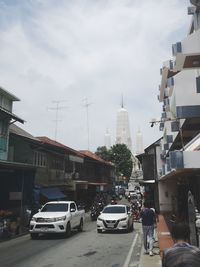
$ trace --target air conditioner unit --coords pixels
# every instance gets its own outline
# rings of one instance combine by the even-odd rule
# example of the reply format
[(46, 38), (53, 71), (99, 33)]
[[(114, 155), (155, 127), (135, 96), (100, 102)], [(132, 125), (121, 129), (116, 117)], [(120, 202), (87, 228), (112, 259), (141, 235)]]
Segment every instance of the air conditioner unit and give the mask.
[(188, 9), (188, 15), (193, 15), (195, 13), (196, 9), (196, 7), (194, 6), (189, 6)]

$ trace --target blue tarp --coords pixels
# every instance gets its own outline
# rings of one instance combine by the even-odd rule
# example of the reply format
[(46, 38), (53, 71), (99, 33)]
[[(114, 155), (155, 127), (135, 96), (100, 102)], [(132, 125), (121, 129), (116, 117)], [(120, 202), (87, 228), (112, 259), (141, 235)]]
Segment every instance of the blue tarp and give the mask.
[(46, 197), (47, 198), (51, 200), (57, 200), (61, 199), (66, 198), (66, 194), (65, 196), (58, 188), (44, 188), (40, 190), (40, 193)]

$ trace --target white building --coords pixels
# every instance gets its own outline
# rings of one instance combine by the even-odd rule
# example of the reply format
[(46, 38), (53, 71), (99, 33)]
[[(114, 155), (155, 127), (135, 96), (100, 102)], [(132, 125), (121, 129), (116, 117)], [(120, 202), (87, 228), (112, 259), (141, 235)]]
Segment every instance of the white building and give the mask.
[(163, 131), (163, 138), (161, 144), (161, 152), (162, 166), (159, 172), (158, 183), (160, 206), (160, 211), (171, 211), (180, 213), (184, 213), (184, 205), (187, 205), (187, 193), (190, 189), (194, 195), (198, 208), (200, 208), (200, 200), (199, 196), (200, 184), (199, 175), (200, 177), (200, 151), (195, 149), (194, 142), (197, 142), (197, 136), (200, 131), (200, 7), (193, 6), (188, 8), (188, 14), (192, 15), (192, 19), (188, 34), (183, 40), (172, 45), (172, 53), (173, 59), (164, 62), (161, 71), (161, 83), (159, 89), (159, 101), (163, 103), (163, 110), (160, 122), (160, 130)]
[(117, 117), (116, 137), (116, 144), (126, 144), (128, 148), (132, 151), (132, 142), (130, 132), (129, 119), (128, 115), (128, 111), (124, 108), (123, 101), (122, 99), (122, 104), (120, 109), (118, 110)]

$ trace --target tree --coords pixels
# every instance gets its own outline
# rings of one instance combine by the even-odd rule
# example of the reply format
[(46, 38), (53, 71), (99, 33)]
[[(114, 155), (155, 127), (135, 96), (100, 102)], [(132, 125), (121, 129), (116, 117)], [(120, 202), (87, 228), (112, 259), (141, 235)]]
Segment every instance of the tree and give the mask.
[(129, 178), (130, 178), (132, 171), (133, 164), (132, 161), (131, 156), (131, 152), (127, 147), (125, 144), (117, 144), (111, 147), (111, 159), (109, 160), (115, 164), (116, 168), (116, 172), (118, 176), (122, 174), (126, 177)]
[(117, 144), (113, 146), (112, 145), (111, 149), (107, 149), (105, 146), (99, 147), (98, 147), (96, 152), (94, 153), (97, 155), (101, 158), (107, 161), (111, 161), (116, 167), (116, 172), (117, 176), (120, 176), (122, 173), (124, 177), (130, 178), (132, 171), (133, 164), (131, 156), (131, 152), (127, 147), (125, 144)]
[(95, 153), (95, 154), (101, 158), (106, 161), (110, 161), (111, 159), (111, 152), (110, 150), (105, 147), (107, 146), (100, 146), (102, 147), (98, 147)]

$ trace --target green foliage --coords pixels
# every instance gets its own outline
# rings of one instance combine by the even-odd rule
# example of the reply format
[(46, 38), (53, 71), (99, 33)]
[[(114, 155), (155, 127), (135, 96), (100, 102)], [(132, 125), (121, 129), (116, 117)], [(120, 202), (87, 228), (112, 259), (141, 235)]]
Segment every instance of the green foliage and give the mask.
[(115, 164), (116, 168), (116, 172), (117, 176), (122, 175), (128, 178), (130, 178), (132, 171), (133, 164), (132, 161), (131, 156), (131, 152), (127, 147), (125, 144), (117, 144), (113, 146), (112, 146), (110, 150), (108, 150), (105, 146), (99, 147), (97, 148), (96, 155), (107, 161), (110, 161)]
[(131, 152), (127, 147), (125, 144), (117, 144), (111, 147), (111, 162), (113, 162), (114, 163), (116, 167), (116, 171), (117, 175), (123, 174), (122, 175), (128, 178), (130, 178), (132, 171), (133, 164), (132, 161), (131, 156)]
[(101, 158), (106, 161), (110, 161), (111, 159), (111, 157), (110, 152), (112, 152), (105, 147), (107, 146), (101, 146), (103, 147), (98, 147), (95, 153), (95, 154)]

